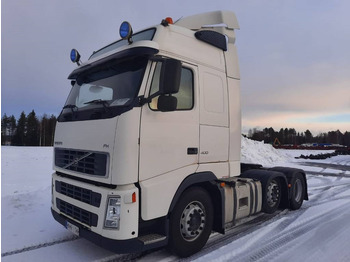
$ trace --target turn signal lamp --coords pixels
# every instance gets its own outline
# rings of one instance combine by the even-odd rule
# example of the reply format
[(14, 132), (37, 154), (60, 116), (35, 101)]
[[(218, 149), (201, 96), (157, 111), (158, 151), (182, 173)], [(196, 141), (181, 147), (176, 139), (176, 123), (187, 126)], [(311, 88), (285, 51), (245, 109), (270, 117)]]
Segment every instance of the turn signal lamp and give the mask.
[(132, 195), (132, 203), (135, 203), (136, 201), (136, 195), (135, 191)]

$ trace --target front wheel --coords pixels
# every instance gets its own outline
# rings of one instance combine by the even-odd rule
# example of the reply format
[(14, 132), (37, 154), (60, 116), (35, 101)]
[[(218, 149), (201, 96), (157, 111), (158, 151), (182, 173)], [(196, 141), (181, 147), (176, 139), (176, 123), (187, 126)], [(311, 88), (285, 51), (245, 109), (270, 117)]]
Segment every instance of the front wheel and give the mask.
[(182, 195), (175, 207), (170, 217), (170, 232), (169, 245), (172, 251), (177, 255), (181, 257), (187, 257), (199, 251), (206, 243), (212, 230), (213, 218), (213, 207), (211, 199), (207, 191), (199, 187), (194, 187), (186, 190)]

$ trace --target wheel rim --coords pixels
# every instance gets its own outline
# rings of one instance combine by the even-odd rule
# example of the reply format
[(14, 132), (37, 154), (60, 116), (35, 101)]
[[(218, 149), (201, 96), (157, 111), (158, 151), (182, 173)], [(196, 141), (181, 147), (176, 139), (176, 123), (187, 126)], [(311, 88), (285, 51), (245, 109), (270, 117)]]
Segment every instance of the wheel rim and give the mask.
[(298, 178), (295, 182), (294, 187), (294, 198), (296, 202), (300, 202), (302, 197), (303, 188), (302, 181), (299, 179)]
[(270, 207), (274, 207), (277, 203), (279, 199), (280, 195), (280, 192), (279, 187), (276, 181), (274, 180), (272, 181), (271, 181), (267, 189), (267, 202)]
[(183, 212), (181, 216), (180, 223), (180, 227), (181, 233), (183, 237), (186, 241), (193, 241), (199, 237), (203, 231), (205, 227), (206, 219), (204, 206), (199, 202), (195, 201), (187, 205)]

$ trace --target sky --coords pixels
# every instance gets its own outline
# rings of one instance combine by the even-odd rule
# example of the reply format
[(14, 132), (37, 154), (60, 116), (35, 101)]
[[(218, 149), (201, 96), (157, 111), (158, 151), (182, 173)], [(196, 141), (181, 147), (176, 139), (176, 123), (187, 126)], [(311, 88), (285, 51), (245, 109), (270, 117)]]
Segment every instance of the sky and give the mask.
[(236, 33), (236, 43), (240, 60), (242, 117), (242, 131), (246, 133), (251, 128), (272, 127), (276, 130), (287, 127), (303, 133), (307, 128), (315, 134), (332, 130), (350, 131), (350, 1), (344, 0), (288, 0), (249, 0), (245, 1), (231, 0), (214, 0), (169, 1), (151, 0), (147, 1), (91, 0), (6, 0), (1, 2), (1, 114), (14, 115), (18, 118), (22, 111), (28, 114), (33, 108), (39, 117), (45, 113), (58, 115), (70, 90), (70, 82), (66, 78), (75, 67), (69, 59), (70, 50), (75, 47), (82, 56), (82, 61), (86, 61), (93, 51), (119, 39), (119, 26), (125, 20), (130, 22), (135, 32), (161, 22), (163, 18), (170, 16), (175, 20), (182, 17), (199, 13), (218, 10), (234, 11), (241, 27)]

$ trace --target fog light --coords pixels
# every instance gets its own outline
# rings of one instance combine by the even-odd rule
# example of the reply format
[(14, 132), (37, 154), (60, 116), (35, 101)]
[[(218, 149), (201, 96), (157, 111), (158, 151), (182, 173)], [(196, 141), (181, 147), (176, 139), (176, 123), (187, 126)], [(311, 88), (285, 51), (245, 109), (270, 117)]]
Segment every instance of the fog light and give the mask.
[(120, 213), (120, 197), (112, 197), (108, 198), (108, 204), (106, 212), (105, 227), (119, 229)]

